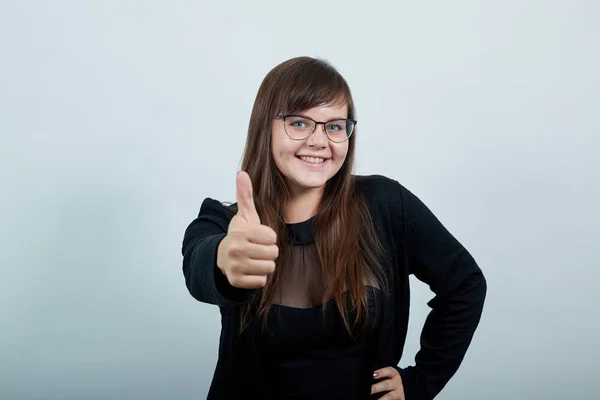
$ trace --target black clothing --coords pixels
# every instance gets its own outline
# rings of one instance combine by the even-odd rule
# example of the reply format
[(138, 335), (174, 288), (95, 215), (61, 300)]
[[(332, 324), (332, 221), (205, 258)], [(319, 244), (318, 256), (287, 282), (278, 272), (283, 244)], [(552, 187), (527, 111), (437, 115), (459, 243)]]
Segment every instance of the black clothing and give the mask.
[(323, 312), (321, 307), (303, 309), (274, 305), (270, 311), (268, 329), (264, 332), (259, 332), (257, 338), (257, 348), (263, 360), (266, 381), (269, 382), (271, 392), (277, 395), (277, 399), (304, 400), (337, 399), (359, 400), (360, 380), (363, 374), (364, 343), (356, 342), (349, 336), (341, 318), (334, 310), (336, 306), (332, 301), (323, 321)]
[(323, 286), (314, 248), (313, 217), (305, 222), (290, 224), (286, 224), (292, 246), (292, 253), (287, 262), (292, 266), (282, 272), (283, 289), (276, 298), (276, 303), (296, 304), (296, 307), (274, 304), (269, 311), (266, 331), (257, 327), (257, 347), (263, 361), (266, 382), (270, 382), (270, 392), (277, 394), (277, 399), (288, 400), (325, 400), (336, 399), (359, 400), (361, 378), (364, 374), (364, 358), (368, 343), (379, 323), (380, 311), (378, 305), (378, 289), (368, 286), (368, 311), (370, 325), (366, 336), (354, 338), (348, 333), (334, 301), (329, 300), (325, 311), (320, 303)]
[[(386, 254), (383, 267), (391, 284), (389, 296), (374, 296), (378, 299), (369, 303), (375, 305), (375, 323), (367, 336), (354, 343), (338, 328), (341, 321), (335, 311), (334, 303), (326, 309), (330, 314), (329, 325), (316, 324), (315, 320), (321, 318), (320, 303), (323, 284), (314, 272), (314, 248), (311, 244), (312, 220), (291, 227), (295, 253), (282, 279), (283, 289), (275, 295), (275, 304), (269, 312), (270, 328), (265, 333), (277, 335), (280, 341), (273, 340), (258, 328), (248, 329), (239, 335), (240, 305), (250, 300), (257, 291), (233, 288), (216, 266), (217, 248), (226, 233), (232, 215), (225, 205), (210, 198), (203, 202), (198, 216), (186, 229), (182, 247), (184, 276), (189, 291), (196, 300), (220, 306), (222, 325), (218, 360), (208, 399), (272, 398), (273, 375), (287, 377), (299, 372), (308, 380), (309, 366), (318, 361), (326, 368), (323, 358), (333, 354), (334, 358), (343, 358), (347, 367), (346, 387), (356, 382), (360, 393), (356, 398), (367, 399), (373, 382), (372, 371), (389, 366), (395, 366), (401, 373), (406, 400), (431, 399), (439, 393), (458, 369), (480, 320), (487, 288), (485, 278), (473, 258), (418, 198), (396, 181), (382, 176), (356, 176), (356, 183), (365, 196), (370, 214)], [(402, 355), (408, 326), (410, 273), (428, 285), (436, 295), (428, 304), (432, 309), (425, 323), (421, 337), (421, 348), (415, 357), (416, 365), (403, 369), (396, 367)], [(287, 336), (277, 329), (296, 322), (304, 317), (311, 329), (323, 329), (316, 343), (312, 335)], [(291, 347), (289, 340), (297, 342), (304, 351), (297, 359), (284, 352), (274, 352), (267, 349)], [(349, 398), (339, 390), (329, 398)], [(292, 381), (290, 390), (298, 389), (299, 381)]]

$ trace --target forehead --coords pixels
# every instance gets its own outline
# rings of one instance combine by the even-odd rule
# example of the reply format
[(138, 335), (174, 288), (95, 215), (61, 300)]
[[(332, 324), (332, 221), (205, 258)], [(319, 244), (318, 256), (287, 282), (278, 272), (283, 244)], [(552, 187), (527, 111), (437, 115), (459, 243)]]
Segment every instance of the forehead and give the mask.
[(333, 119), (344, 118), (348, 118), (348, 107), (346, 103), (340, 104), (329, 104), (323, 105), (299, 111), (293, 113), (307, 116), (315, 120), (320, 121), (324, 121)]

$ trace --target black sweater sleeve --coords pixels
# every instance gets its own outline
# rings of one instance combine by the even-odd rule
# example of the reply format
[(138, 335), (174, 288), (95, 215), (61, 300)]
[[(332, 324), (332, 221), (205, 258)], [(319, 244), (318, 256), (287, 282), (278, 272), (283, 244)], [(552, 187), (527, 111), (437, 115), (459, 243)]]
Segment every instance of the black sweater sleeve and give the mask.
[(243, 304), (251, 299), (255, 291), (236, 288), (230, 285), (227, 279), (217, 267), (217, 250), (221, 241), (226, 235), (229, 223), (233, 214), (227, 208), (217, 201), (209, 198), (202, 203), (198, 217), (191, 222), (185, 232), (182, 245), (183, 265), (183, 271), (186, 285), (191, 295), (199, 301), (220, 306), (233, 306)]
[(400, 186), (403, 228), (403, 239), (410, 273), (414, 274), (419, 280), (429, 285), (435, 296), (428, 304), (432, 309), (427, 318), (420, 337), (420, 348), (415, 358), (415, 365), (404, 369), (399, 368), (403, 382), (406, 400), (432, 399), (441, 391), (458, 369), (470, 344), (481, 317), (487, 289), (486, 280), (481, 270), (471, 255), (420, 200), (406, 188)]

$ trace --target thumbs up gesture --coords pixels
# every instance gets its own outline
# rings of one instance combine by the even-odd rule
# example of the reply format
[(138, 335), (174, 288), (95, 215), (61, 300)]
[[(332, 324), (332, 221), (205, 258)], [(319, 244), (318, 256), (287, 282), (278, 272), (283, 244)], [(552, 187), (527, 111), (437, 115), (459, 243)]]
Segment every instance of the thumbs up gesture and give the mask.
[(217, 266), (227, 278), (231, 285), (238, 288), (253, 289), (264, 287), (267, 282), (267, 275), (273, 273), (275, 269), (275, 261), (279, 254), (279, 250), (276, 244), (277, 238), (275, 231), (267, 226), (261, 225), (259, 216), (254, 205), (252, 185), (249, 175), (242, 170), (236, 177), (236, 196), (238, 207), (238, 211), (229, 224), (228, 232), (219, 245), (217, 257)]

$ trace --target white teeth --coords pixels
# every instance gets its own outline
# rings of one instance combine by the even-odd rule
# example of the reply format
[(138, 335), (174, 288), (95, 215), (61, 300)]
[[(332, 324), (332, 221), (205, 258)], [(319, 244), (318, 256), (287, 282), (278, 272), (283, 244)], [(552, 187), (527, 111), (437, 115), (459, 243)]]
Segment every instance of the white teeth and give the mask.
[(301, 156), (300, 159), (306, 162), (313, 163), (317, 164), (322, 163), (326, 160), (323, 158), (309, 157)]

